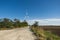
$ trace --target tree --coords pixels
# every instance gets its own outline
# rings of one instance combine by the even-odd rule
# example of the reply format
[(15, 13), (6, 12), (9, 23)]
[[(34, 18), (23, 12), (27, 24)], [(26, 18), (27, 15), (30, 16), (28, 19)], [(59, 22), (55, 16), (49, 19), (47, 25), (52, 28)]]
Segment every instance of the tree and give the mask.
[(11, 21), (13, 20), (6, 18), (2, 18), (4, 19), (0, 19), (0, 28), (11, 28), (22, 27), (27, 26), (29, 24), (25, 21), (27, 20), (25, 20), (22, 22), (21, 23), (19, 19), (14, 19), (14, 21)]
[(22, 23), (22, 26), (28, 26), (28, 24), (26, 20), (25, 19)]
[(14, 19), (14, 26), (17, 27), (21, 27), (21, 23), (19, 19)]
[(2, 22), (1, 21), (2, 24), (0, 25), (4, 28), (11, 28), (12, 25), (13, 27), (12, 20), (8, 19), (9, 18), (4, 18)]
[(31, 26), (37, 27), (38, 26), (38, 22), (36, 20), (35, 23)]

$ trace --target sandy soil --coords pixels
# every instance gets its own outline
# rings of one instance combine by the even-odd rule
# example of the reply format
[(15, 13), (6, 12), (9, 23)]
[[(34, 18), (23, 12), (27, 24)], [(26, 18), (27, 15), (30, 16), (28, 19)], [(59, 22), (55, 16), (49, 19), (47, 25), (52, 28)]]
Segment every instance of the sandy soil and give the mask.
[(29, 28), (18, 28), (16, 29), (8, 30), (4, 30), (2, 31), (1, 29), (0, 34), (0, 40), (35, 40), (36, 38), (32, 33)]

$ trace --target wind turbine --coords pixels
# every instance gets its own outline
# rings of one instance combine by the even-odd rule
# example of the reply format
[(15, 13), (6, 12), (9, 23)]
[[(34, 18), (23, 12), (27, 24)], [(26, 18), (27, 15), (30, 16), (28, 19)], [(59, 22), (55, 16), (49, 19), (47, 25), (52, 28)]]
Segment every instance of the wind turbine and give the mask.
[(25, 15), (24, 20), (26, 20), (26, 22), (29, 18), (28, 12), (27, 9)]
[[(29, 21), (29, 17), (27, 9), (26, 10), (26, 11), (24, 19), (25, 20), (28, 22)], [(28, 27), (29, 29), (29, 26)]]

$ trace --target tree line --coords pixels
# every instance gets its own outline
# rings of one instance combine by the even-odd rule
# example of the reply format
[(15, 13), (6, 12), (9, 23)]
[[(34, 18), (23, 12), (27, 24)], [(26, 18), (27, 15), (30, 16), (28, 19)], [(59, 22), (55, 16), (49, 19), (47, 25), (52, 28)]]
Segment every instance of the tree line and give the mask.
[(0, 28), (15, 28), (28, 26), (28, 23), (26, 21), (25, 19), (22, 23), (19, 19), (14, 18), (16, 19), (12, 20), (8, 18), (3, 18), (1, 19), (0, 20)]

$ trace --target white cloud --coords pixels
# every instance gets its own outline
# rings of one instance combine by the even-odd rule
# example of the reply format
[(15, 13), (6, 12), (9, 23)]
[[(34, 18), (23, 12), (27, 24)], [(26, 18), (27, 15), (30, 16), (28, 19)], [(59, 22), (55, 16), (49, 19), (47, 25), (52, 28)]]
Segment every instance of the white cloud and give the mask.
[(39, 22), (39, 25), (60, 25), (60, 19), (34, 19), (32, 20), (28, 20), (28, 22), (31, 26), (35, 21)]

